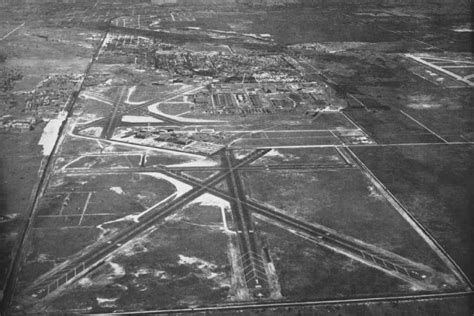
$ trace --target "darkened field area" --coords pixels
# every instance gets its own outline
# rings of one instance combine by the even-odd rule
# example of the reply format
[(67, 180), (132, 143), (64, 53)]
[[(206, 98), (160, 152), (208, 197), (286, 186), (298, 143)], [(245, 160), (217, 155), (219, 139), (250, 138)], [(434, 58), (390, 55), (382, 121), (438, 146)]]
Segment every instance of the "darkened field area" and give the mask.
[(14, 255), (12, 251), (17, 244), (17, 242), (20, 237), (30, 210), (30, 199), (33, 191), (39, 179), (38, 170), (44, 157), (41, 154), (41, 148), (37, 144), (41, 134), (41, 128), (26, 135), (22, 133), (0, 133), (0, 147), (3, 148), (0, 152), (0, 255), (0, 284), (2, 288), (6, 281), (8, 271)]
[(379, 143), (385, 144), (416, 143), (440, 143), (442, 140), (399, 111), (368, 112), (364, 110), (352, 110), (346, 112), (348, 116), (352, 118), (366, 132)]
[(472, 250), (474, 246), (474, 239), (472, 224), (474, 219), (472, 211), (473, 203), (472, 189), (474, 185), (474, 147), (470, 145), (433, 145), (431, 146), (386, 147), (370, 148), (351, 148), (356, 154), (385, 186), (391, 191), (435, 238), (472, 280), (474, 276)]
[(330, 298), (364, 296), (376, 294), (394, 295), (409, 290), (409, 285), (393, 277), (387, 275), (375, 269), (366, 266), (354, 260), (322, 248), (277, 226), (259, 220), (256, 225), (263, 239), (267, 242), (270, 255), (276, 269), (281, 287), (283, 298), (297, 301)]
[(396, 253), (415, 261), (434, 267), (443, 271), (447, 271), (437, 256), (424, 241), (397, 212), (382, 195), (358, 169), (340, 170), (334, 170), (305, 172), (285, 171), (270, 171), (248, 172), (244, 174), (248, 186), (248, 194), (256, 200), (270, 204), (285, 213), (306, 222), (325, 226), (337, 232)]

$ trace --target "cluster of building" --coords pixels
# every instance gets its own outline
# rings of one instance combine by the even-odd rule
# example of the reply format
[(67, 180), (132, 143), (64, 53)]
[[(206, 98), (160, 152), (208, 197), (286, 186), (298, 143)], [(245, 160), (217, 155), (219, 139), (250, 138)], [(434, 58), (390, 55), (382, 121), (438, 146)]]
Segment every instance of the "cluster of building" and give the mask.
[(14, 86), (15, 81), (20, 80), (23, 76), (23, 75), (20, 71), (5, 66), (1, 66), (0, 69), (0, 91), (6, 92), (12, 90)]
[(179, 52), (178, 53), (167, 51), (158, 51), (154, 57), (154, 68), (166, 70), (172, 75), (177, 74), (183, 76), (189, 76), (196, 75), (212, 77), (216, 74), (215, 67), (210, 57), (212, 54), (201, 53)]
[(324, 53), (330, 53), (331, 51), (328, 47), (323, 44), (319, 43), (303, 43), (299, 44), (295, 44), (288, 47), (295, 49), (311, 50)]
[(159, 49), (158, 44), (148, 37), (138, 36), (129, 34), (125, 35), (126, 34), (111, 33), (107, 37), (103, 45), (103, 48), (100, 53), (99, 60), (102, 63), (109, 63), (111, 64), (118, 63), (128, 64), (132, 63), (141, 66), (145, 66), (147, 63), (147, 57), (149, 52), (154, 50)]
[(190, 99), (195, 103), (195, 107), (208, 114), (215, 115), (239, 115), (262, 114), (280, 112), (300, 111), (309, 114), (315, 114), (320, 111), (334, 110), (338, 110), (347, 106), (345, 100), (337, 96), (334, 90), (324, 83), (313, 82), (279, 83), (269, 83), (241, 84), (213, 84), (206, 90), (202, 90), (192, 95)]
[(187, 77), (192, 76), (198, 76), (209, 77), (230, 82), (292, 82), (299, 81), (298, 71), (289, 63), (277, 55), (257, 55), (227, 54), (220, 51), (200, 52), (176, 51), (173, 49), (155, 51), (154, 60), (154, 64), (155, 68), (165, 70), (172, 74), (176, 74)]
[(51, 107), (55, 108), (64, 106), (69, 98), (75, 90), (82, 78), (82, 75), (72, 74), (54, 74), (48, 76), (45, 80), (41, 81), (34, 90), (25, 93), (26, 101), (25, 110), (39, 114), (45, 111), (50, 111)]
[(37, 124), (41, 122), (42, 120), (35, 116), (26, 116), (18, 118), (14, 118), (13, 116), (9, 115), (5, 115), (0, 118), (0, 130), (4, 130), (22, 132), (33, 130)]
[(268, 72), (264, 72), (262, 73), (257, 73), (253, 74), (253, 79), (254, 77), (257, 82), (277, 82), (279, 83), (284, 82), (295, 82), (300, 80), (299, 77), (290, 75), (286, 73), (272, 72), (274, 73)]
[(129, 142), (144, 143), (159, 148), (177, 150), (190, 153), (195, 153), (211, 155), (218, 151), (224, 147), (223, 142), (224, 137), (222, 133), (219, 133), (212, 130), (208, 131), (194, 132), (176, 132), (172, 129), (141, 128), (137, 130), (133, 129), (121, 136), (121, 139)]
[(172, 130), (161, 130), (141, 129), (134, 133), (135, 138), (143, 139), (151, 137), (156, 141), (165, 142), (171, 143), (179, 145), (186, 145), (190, 144), (193, 140), (189, 138), (184, 135), (178, 135)]
[(252, 55), (232, 54), (228, 55), (220, 54), (211, 57), (212, 61), (215, 66), (217, 71), (223, 76), (226, 77), (250, 75), (258, 74), (261, 79), (260, 81), (278, 81), (278, 79), (292, 77), (297, 78), (298, 76), (294, 69), (283, 60), (281, 56), (277, 55)]
[(108, 35), (99, 56), (99, 61), (103, 63), (122, 64), (135, 64), (138, 69), (149, 68), (162, 70), (168, 72), (171, 78), (195, 78), (192, 80), (207, 80), (212, 79), (223, 82), (269, 82), (282, 83), (296, 82), (300, 80), (300, 75), (304, 70), (292, 57), (275, 54), (266, 54), (236, 53), (230, 49), (202, 50), (195, 50), (150, 38), (150, 37), (127, 34), (112, 33)]
[(42, 122), (44, 118), (52, 117), (66, 105), (68, 100), (73, 94), (83, 75), (66, 74), (66, 75), (53, 74), (48, 76), (37, 85), (34, 90), (28, 91), (10, 91), (12, 87), (8, 87), (8, 91), (0, 91), (0, 122), (0, 130), (4, 130), (22, 132), (33, 130), (38, 123)]

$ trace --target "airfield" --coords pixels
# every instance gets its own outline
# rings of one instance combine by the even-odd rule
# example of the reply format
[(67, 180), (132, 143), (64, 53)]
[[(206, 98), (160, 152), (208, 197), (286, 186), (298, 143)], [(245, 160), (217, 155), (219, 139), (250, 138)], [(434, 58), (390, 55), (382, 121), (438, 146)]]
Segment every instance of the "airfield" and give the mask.
[[(72, 4), (57, 4), (47, 14), (40, 5), (13, 9), (0, 37), (6, 66), (24, 73), (5, 97), (2, 115), (1, 158), (2, 254), (3, 308), (10, 313), (62, 312), (75, 313), (125, 313), (130, 312), (187, 313), (350, 314), (357, 313), (472, 314), (472, 222), (470, 188), (473, 182), (474, 122), (471, 98), (474, 76), (468, 14), (455, 8), (432, 10), (411, 6), (299, 6), (251, 8), (245, 6), (183, 7), (91, 1)], [(31, 44), (46, 58), (40, 67)]]

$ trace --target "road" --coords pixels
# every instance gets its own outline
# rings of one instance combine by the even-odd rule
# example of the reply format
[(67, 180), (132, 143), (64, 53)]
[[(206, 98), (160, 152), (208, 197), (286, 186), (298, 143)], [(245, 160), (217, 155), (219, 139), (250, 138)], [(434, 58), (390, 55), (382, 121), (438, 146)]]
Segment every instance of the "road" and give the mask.
[(238, 315), (245, 314), (247, 309), (252, 314), (258, 314), (260, 310), (263, 316), (267, 310), (287, 308), (289, 312), (293, 308), (313, 306), (328, 306), (328, 309), (334, 308), (335, 305), (338, 310), (340, 305), (345, 306), (366, 304), (387, 303), (393, 303), (395, 306), (401, 303), (418, 302), (421, 300), (437, 300), (451, 298), (464, 298), (472, 300), (474, 292), (452, 292), (450, 293), (424, 294), (399, 296), (387, 295), (382, 294), (378, 296), (369, 298), (355, 298), (333, 299), (323, 299), (315, 301), (295, 302), (288, 302), (282, 301), (270, 303), (266, 302), (250, 303), (225, 306), (186, 308), (171, 309), (151, 310), (135, 312), (116, 312), (108, 313), (108, 315), (167, 315), (174, 314), (178, 315), (190, 313), (194, 314), (211, 315), (219, 315), (212, 312), (218, 312), (232, 315), (231, 313)]
[(25, 25), (26, 22), (23, 22), (22, 24), (15, 28), (11, 31), (9, 32), (1, 38), (0, 37), (0, 41), (4, 40), (10, 36), (12, 34)]
[[(40, 176), (40, 179), (34, 191), (33, 201), (28, 211), (28, 215), (25, 221), (24, 228), (20, 235), (18, 246), (8, 273), (3, 298), (0, 303), (0, 313), (6, 312), (10, 304), (14, 294), (20, 265), (26, 254), (23, 251), (27, 239), (33, 228), (33, 224), (36, 214), (37, 208), (42, 197), (48, 186), (48, 181), (53, 174), (56, 155), (62, 141), (67, 133), (66, 128), (68, 120), (73, 110), (73, 106), (76, 102), (78, 93), (70, 99), (70, 104), (67, 105), (65, 109), (68, 113), (66, 120), (61, 127), (52, 152), (48, 157)], [(80, 84), (78, 91), (83, 89), (84, 80), (90, 72), (93, 60), (99, 55), (100, 48), (103, 44), (108, 33), (108, 30), (102, 35), (101, 43), (96, 50), (84, 72), (83, 79)]]

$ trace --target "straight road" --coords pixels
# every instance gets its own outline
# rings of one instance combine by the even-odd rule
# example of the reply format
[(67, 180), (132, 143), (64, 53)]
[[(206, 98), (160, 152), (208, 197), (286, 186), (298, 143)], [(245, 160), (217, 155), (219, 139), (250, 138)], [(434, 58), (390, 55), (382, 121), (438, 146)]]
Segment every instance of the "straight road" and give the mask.
[[(66, 117), (66, 120), (61, 127), (52, 152), (48, 157), (46, 162), (38, 184), (35, 189), (33, 202), (29, 208), (28, 215), (20, 239), (13, 261), (10, 267), (5, 287), (4, 296), (0, 303), (0, 313), (6, 312), (8, 309), (14, 294), (19, 270), (22, 261), (26, 255), (24, 252), (24, 247), (27, 239), (32, 229), (34, 220), (39, 203), (39, 202), (47, 188), (49, 180), (53, 173), (56, 160), (56, 155), (58, 151), (59, 147), (67, 133), (67, 128), (68, 120)], [(108, 30), (102, 35), (101, 43), (94, 53), (84, 73), (83, 79), (80, 84), (77, 94), (72, 94), (73, 98), (68, 99), (69, 104), (66, 107), (68, 114), (68, 119), (72, 115), (73, 107), (77, 99), (77, 95), (83, 88), (84, 82), (91, 70), (93, 60), (97, 57), (104, 42), (108, 34)]]
[(4, 40), (10, 36), (12, 34), (25, 25), (26, 22), (23, 22), (22, 24), (15, 28), (11, 31), (9, 32), (1, 38), (0, 37), (0, 41)]

